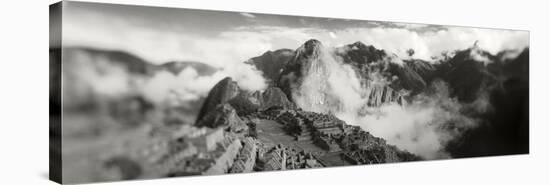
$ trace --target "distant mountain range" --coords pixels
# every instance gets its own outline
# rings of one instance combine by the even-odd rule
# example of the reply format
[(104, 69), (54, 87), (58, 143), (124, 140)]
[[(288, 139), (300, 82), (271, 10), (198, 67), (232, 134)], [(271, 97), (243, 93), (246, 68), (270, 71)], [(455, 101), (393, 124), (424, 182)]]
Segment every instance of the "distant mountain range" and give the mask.
[(126, 69), (129, 73), (133, 74), (144, 75), (152, 75), (159, 71), (167, 71), (176, 75), (177, 74), (187, 68), (190, 67), (194, 69), (198, 72), (199, 76), (206, 76), (211, 75), (219, 70), (214, 67), (204, 63), (193, 61), (168, 61), (159, 65), (153, 63), (128, 52), (120, 50), (108, 50), (91, 48), (83, 47), (65, 47), (62, 51), (70, 55), (78, 52), (82, 52), (91, 57), (101, 58), (106, 59), (114, 64), (118, 65)]
[[(368, 75), (374, 71), (381, 71), (386, 78), (390, 79), (394, 76), (399, 79), (388, 85), (393, 89), (397, 91), (404, 89), (410, 91), (414, 94), (421, 92), (435, 79), (442, 79), (450, 83), (454, 93), (462, 100), (467, 101), (472, 101), (477, 91), (482, 88), (482, 84), (495, 84), (497, 76), (506, 79), (513, 78), (523, 78), (528, 77), (528, 61), (529, 49), (527, 48), (521, 52), (516, 59), (506, 59), (502, 57), (509, 53), (513, 53), (518, 51), (503, 51), (495, 55), (476, 47), (469, 48), (465, 50), (456, 51), (454, 56), (448, 60), (444, 61), (430, 62), (418, 59), (402, 59), (403, 64), (391, 62), (391, 58), (397, 58), (397, 56), (376, 48), (371, 45), (366, 45), (360, 41), (352, 44), (346, 45), (335, 49), (335, 54), (343, 59), (343, 63), (351, 65), (363, 79), (369, 79)], [(286, 86), (280, 79), (280, 77), (290, 73), (295, 73), (299, 77), (304, 64), (303, 59), (318, 53), (320, 42), (316, 40), (309, 40), (304, 44), (305, 52), (298, 53), (288, 49), (281, 49), (273, 52), (269, 51), (265, 53), (261, 56), (252, 58), (249, 62), (256, 66), (257, 69), (263, 72), (264, 76), (277, 86), (281, 87), (288, 96), (289, 93)], [(480, 61), (478, 57), (485, 58), (493, 62)]]
[[(378, 106), (384, 103), (408, 100), (415, 95), (426, 91), (428, 86), (435, 80), (445, 81), (449, 86), (451, 96), (456, 98), (462, 103), (472, 103), (482, 96), (486, 96), (493, 110), (479, 115), (475, 115), (476, 119), (483, 120), (480, 128), (468, 131), (461, 138), (456, 140), (448, 147), (454, 157), (462, 157), (524, 153), (528, 152), (528, 127), (529, 119), (528, 115), (529, 89), (529, 48), (519, 51), (504, 50), (495, 55), (483, 50), (475, 45), (467, 49), (454, 51), (452, 55), (438, 61), (428, 61), (412, 58), (400, 59), (395, 55), (361, 42), (357, 42), (334, 49), (334, 54), (342, 59), (342, 63), (351, 65), (358, 75), (363, 79), (367, 80), (371, 78), (370, 74), (375, 73), (381, 74), (389, 83), (373, 89), (370, 99), (375, 100), (367, 106)], [(300, 78), (306, 67), (312, 58), (319, 57), (322, 43), (316, 40), (309, 40), (296, 51), (281, 49), (274, 52), (267, 52), (263, 55), (251, 59), (252, 63), (259, 70), (272, 82), (271, 86), (277, 86), (292, 100), (292, 87), (300, 86)], [(290, 81), (283, 78), (290, 73), (294, 78)]]

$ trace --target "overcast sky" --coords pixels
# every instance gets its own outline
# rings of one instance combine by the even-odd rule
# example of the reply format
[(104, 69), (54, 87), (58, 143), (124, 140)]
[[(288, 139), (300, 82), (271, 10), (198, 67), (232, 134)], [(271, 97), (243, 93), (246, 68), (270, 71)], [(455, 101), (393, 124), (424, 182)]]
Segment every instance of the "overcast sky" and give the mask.
[(525, 31), (503, 30), (396, 23), (323, 18), (304, 17), (246, 13), (136, 6), (100, 4), (77, 2), (65, 2), (63, 32), (64, 46), (87, 46), (108, 49), (116, 49), (128, 51), (153, 63), (161, 63), (173, 60), (191, 60), (207, 63), (218, 67), (222, 67), (260, 55), (266, 51), (284, 48), (295, 49), (310, 38), (318, 39), (326, 46), (333, 47), (360, 41), (405, 57), (407, 49), (412, 48), (416, 51), (415, 58), (428, 59), (445, 51), (468, 48), (478, 39), (480, 47), (494, 53), (507, 49), (522, 49), (529, 45), (529, 33)]

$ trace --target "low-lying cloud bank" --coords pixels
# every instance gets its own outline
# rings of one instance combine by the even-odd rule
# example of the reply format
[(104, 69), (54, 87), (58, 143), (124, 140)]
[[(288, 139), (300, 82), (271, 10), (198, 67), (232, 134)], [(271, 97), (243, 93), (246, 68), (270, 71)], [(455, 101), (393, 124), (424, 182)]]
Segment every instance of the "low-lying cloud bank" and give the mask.
[[(157, 29), (153, 27), (145, 27), (121, 17), (112, 17), (92, 12), (83, 12), (66, 17), (64, 27), (64, 46), (88, 47), (109, 50), (119, 50), (134, 54), (153, 64), (160, 64), (171, 61), (194, 61), (207, 64), (219, 70), (213, 74), (206, 76), (200, 76), (193, 68), (188, 68), (178, 74), (173, 74), (166, 72), (155, 74), (150, 78), (142, 79), (138, 82), (127, 82), (134, 80), (125, 74), (123, 67), (114, 65), (109, 67), (112, 61), (99, 61), (107, 59), (83, 55), (77, 56), (78, 64), (89, 67), (93, 65), (90, 69), (99, 68), (108, 72), (100, 74), (82, 67), (88, 77), (82, 79), (99, 92), (104, 94), (119, 93), (137, 90), (153, 101), (157, 102), (170, 97), (176, 97), (181, 100), (193, 100), (206, 96), (208, 92), (217, 82), (226, 77), (232, 77), (243, 88), (251, 91), (264, 89), (267, 85), (261, 73), (252, 66), (243, 62), (270, 49), (269, 39), (260, 35), (252, 35), (240, 32), (225, 32), (213, 37), (181, 31)], [(129, 84), (140, 87), (128, 87)]]
[(191, 67), (186, 68), (179, 73), (175, 74), (165, 71), (157, 72), (153, 77), (146, 79), (140, 91), (149, 99), (154, 102), (160, 102), (169, 100), (188, 101), (206, 97), (206, 96), (213, 86), (224, 78), (230, 76), (245, 90), (254, 91), (262, 90), (266, 88), (266, 82), (261, 73), (253, 68), (252, 66), (243, 64), (227, 68), (223, 68), (211, 75), (205, 76), (199, 75), (195, 69)]
[(255, 69), (251, 65), (243, 64), (228, 66), (225, 68), (221, 68), (212, 74), (199, 74), (195, 68), (191, 67), (187, 67), (175, 74), (166, 70), (157, 70), (151, 75), (136, 74), (128, 71), (126, 67), (108, 57), (103, 57), (85, 50), (72, 49), (64, 54), (65, 61), (63, 80), (66, 85), (64, 89), (65, 102), (78, 104), (80, 102), (89, 100), (90, 97), (116, 98), (131, 95), (139, 95), (154, 103), (161, 104), (167, 103), (175, 105), (185, 102), (198, 100), (205, 97), (213, 86), (225, 77), (229, 76), (239, 83), (239, 86), (245, 90), (253, 91), (266, 89), (266, 83), (261, 73)]
[(375, 135), (384, 138), (390, 143), (428, 159), (449, 158), (449, 154), (445, 150), (446, 144), (459, 136), (468, 129), (475, 128), (478, 124), (476, 120), (463, 113), (469, 107), (458, 102), (458, 99), (449, 97), (449, 91), (445, 82), (437, 81), (430, 86), (427, 93), (420, 94), (414, 97), (410, 104), (403, 106), (394, 103), (382, 105), (380, 108), (373, 108), (366, 114), (355, 117), (355, 123), (359, 125), (363, 128), (370, 131)]

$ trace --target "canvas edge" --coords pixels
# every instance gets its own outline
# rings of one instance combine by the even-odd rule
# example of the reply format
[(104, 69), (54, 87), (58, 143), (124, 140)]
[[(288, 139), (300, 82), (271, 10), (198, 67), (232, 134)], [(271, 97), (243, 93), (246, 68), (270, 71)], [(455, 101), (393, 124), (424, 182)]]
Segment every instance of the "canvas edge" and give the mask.
[(62, 17), (63, 1), (61, 1), (56, 3), (49, 5), (49, 89), (49, 165), (49, 180), (62, 184), (63, 180), (62, 173), (62, 131), (61, 87), (62, 45)]

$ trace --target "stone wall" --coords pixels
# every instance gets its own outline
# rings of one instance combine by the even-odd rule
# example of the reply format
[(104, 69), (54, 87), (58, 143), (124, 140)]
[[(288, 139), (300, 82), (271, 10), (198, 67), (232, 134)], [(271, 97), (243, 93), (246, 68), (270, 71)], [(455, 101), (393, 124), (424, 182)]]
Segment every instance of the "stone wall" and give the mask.
[(252, 172), (256, 161), (256, 156), (258, 147), (257, 146), (257, 141), (250, 137), (246, 137), (248, 138), (243, 139), (243, 146), (231, 168), (229, 172), (232, 173)]
[(235, 139), (230, 142), (230, 143), (225, 149), (224, 153), (216, 159), (215, 160), (214, 164), (208, 168), (209, 169), (202, 173), (206, 175), (211, 175), (222, 174), (226, 173), (233, 164), (234, 160), (242, 146), (240, 141), (239, 139)]

